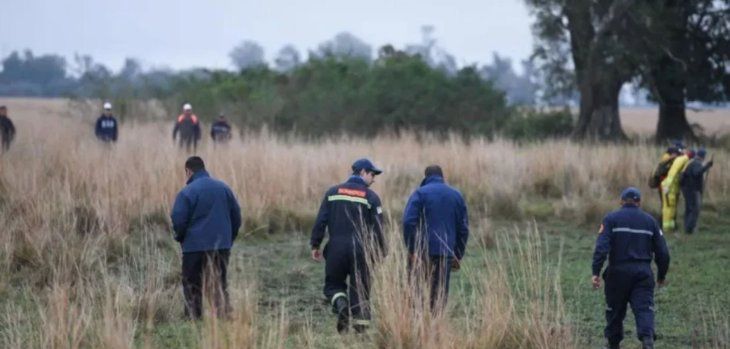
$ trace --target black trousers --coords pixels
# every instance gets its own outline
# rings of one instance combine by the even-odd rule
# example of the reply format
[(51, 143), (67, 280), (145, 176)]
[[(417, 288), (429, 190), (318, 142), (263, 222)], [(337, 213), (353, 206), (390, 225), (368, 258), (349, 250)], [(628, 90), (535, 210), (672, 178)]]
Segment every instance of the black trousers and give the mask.
[(182, 279), (183, 291), (185, 299), (185, 315), (193, 319), (199, 319), (202, 317), (203, 295), (211, 296), (216, 311), (216, 315), (223, 315), (230, 311), (230, 306), (228, 301), (227, 282), (227, 268), (230, 252), (229, 250), (218, 250), (216, 251), (207, 251), (183, 253), (182, 264)]
[(693, 233), (698, 221), (700, 210), (702, 195), (700, 191), (695, 190), (688, 188), (682, 187), (682, 194), (685, 200), (685, 207), (684, 220), (685, 232), (689, 234)]
[(623, 321), (626, 315), (627, 303), (631, 306), (637, 329), (637, 338), (654, 337), (654, 289), (655, 285), (653, 273), (649, 263), (630, 263), (617, 266), (611, 266), (604, 272), (603, 277), (605, 281), (606, 315), (607, 324), (604, 331), (604, 335), (610, 343), (615, 344), (620, 343), (624, 335)]
[(360, 248), (354, 248), (351, 244), (331, 242), (324, 248), (325, 266), (325, 283), (323, 291), (324, 295), (331, 303), (334, 306), (337, 299), (343, 296), (349, 298), (350, 310), (355, 322), (353, 323), (366, 325), (370, 318), (369, 304), (370, 282), (370, 275), (364, 253)]
[(410, 271), (410, 276), (415, 277), (414, 281), (417, 282), (415, 286), (417, 295), (421, 294), (425, 287), (419, 286), (424, 282), (430, 282), (430, 288), (429, 301), (432, 312), (439, 312), (443, 310), (446, 304), (448, 296), (451, 270), (451, 265), (454, 258), (447, 256), (426, 256), (424, 255), (417, 260), (415, 265), (409, 260), (408, 270)]

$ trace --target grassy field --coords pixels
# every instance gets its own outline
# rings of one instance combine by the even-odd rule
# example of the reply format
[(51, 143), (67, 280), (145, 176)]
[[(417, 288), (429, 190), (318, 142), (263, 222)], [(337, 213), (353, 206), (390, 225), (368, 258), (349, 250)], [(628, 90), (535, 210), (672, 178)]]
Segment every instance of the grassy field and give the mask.
[[(0, 301), (0, 347), (84, 348), (177, 347), (232, 348), (598, 348), (602, 344), (603, 296), (590, 288), (590, 259), (600, 217), (617, 206), (618, 191), (627, 184), (642, 187), (648, 211), (657, 213), (656, 196), (646, 188), (646, 179), (661, 151), (650, 145), (590, 146), (561, 141), (519, 146), (505, 140), (438, 140), (410, 135), (353, 141), (344, 136), (314, 143), (265, 133), (248, 134), (223, 149), (204, 143), (199, 151), (213, 175), (229, 183), (241, 200), (247, 227), (236, 242), (231, 260), (231, 293), (235, 311), (229, 321), (210, 318), (198, 323), (182, 320), (182, 296), (179, 285), (180, 249), (172, 239), (167, 217), (173, 197), (184, 183), (184, 155), (170, 142), (171, 123), (125, 123), (116, 147), (102, 147), (93, 140), (92, 117), (69, 110), (66, 101), (0, 100), (8, 105), (20, 133), (11, 151), (0, 158)], [(346, 177), (350, 161), (366, 154), (387, 170), (373, 187), (381, 196), (391, 225), (388, 231), (390, 253), (374, 271), (374, 328), (365, 336), (337, 336), (332, 315), (321, 293), (324, 265), (309, 261), (308, 232), (324, 189)], [(712, 149), (716, 163), (711, 176), (697, 235), (666, 234), (673, 257), (668, 286), (657, 293), (658, 348), (724, 348), (730, 346), (729, 258), (730, 167), (726, 150)], [(449, 181), (464, 191), (470, 207), (472, 234), (463, 269), (454, 275), (447, 315), (432, 318), (408, 285), (398, 223), (406, 198), (418, 183), (424, 166), (440, 162)], [(631, 314), (626, 321), (627, 348), (637, 347)]]

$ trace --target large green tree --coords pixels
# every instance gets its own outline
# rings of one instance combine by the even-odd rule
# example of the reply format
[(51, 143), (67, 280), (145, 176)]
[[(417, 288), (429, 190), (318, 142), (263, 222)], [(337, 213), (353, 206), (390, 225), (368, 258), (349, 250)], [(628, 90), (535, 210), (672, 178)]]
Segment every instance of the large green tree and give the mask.
[(671, 0), (649, 1), (617, 0), (526, 0), (536, 18), (533, 28), (537, 43), (534, 57), (541, 66), (550, 88), (559, 91), (577, 90), (580, 95), (580, 112), (573, 136), (580, 139), (617, 140), (625, 137), (621, 127), (618, 111), (618, 95), (623, 84), (636, 79), (648, 89), (661, 108), (657, 128), (657, 139), (695, 137), (685, 116), (686, 100), (707, 102), (727, 100), (728, 38), (728, 1), (704, 0)]

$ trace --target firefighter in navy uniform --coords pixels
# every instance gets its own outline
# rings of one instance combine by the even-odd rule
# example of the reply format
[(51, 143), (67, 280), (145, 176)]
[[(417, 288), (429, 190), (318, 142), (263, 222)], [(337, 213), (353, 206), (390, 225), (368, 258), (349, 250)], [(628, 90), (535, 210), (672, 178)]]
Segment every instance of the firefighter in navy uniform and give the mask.
[(118, 124), (116, 119), (112, 113), (112, 107), (111, 103), (107, 102), (103, 106), (103, 112), (101, 116), (97, 119), (95, 126), (95, 134), (98, 139), (103, 142), (108, 143), (112, 142), (116, 142), (118, 137)]
[[(370, 276), (368, 267), (384, 252), (384, 242), (382, 230), (382, 211), (380, 199), (369, 187), (374, 181), (375, 176), (383, 173), (367, 159), (359, 159), (352, 166), (352, 176), (345, 182), (331, 188), (325, 193), (311, 236), (312, 259), (319, 262), (324, 255), (325, 262), (325, 283), (323, 292), (338, 317), (337, 330), (341, 333), (348, 331), (351, 315), (353, 327), (357, 332), (363, 332), (369, 325), (370, 316), (369, 307)], [(325, 231), (329, 231), (329, 240), (321, 253), (320, 246), (325, 235)]]
[(654, 218), (640, 209), (641, 194), (637, 188), (629, 187), (622, 192), (621, 197), (622, 208), (606, 215), (600, 228), (593, 257), (592, 270), (592, 284), (595, 290), (600, 288), (600, 275), (604, 262), (608, 258), (609, 264), (603, 274), (605, 282), (606, 314), (607, 325), (604, 332), (609, 348), (619, 348), (623, 335), (623, 322), (629, 302), (635, 317), (638, 338), (642, 343), (642, 348), (652, 348), (655, 337), (654, 324), (654, 291), (655, 283), (651, 265), (652, 258), (656, 262), (658, 273), (656, 281), (660, 287), (664, 285), (670, 259), (669, 253), (662, 231)]

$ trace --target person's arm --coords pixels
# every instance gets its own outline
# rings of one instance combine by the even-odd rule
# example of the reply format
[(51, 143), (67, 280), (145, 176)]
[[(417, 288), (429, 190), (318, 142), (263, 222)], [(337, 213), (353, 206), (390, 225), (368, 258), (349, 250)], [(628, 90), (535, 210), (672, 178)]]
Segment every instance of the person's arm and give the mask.
[(118, 123), (116, 119), (113, 119), (114, 124), (112, 138), (113, 141), (116, 142), (118, 137)]
[[(610, 252), (610, 236), (612, 228), (607, 219), (604, 219), (599, 229), (599, 233), (597, 238), (593, 256), (592, 269), (592, 274), (594, 278), (599, 277), (604, 264)], [(595, 281), (594, 284), (595, 287)]]
[(9, 140), (11, 141), (15, 138), (16, 132), (15, 126), (14, 126), (13, 122), (9, 119), (8, 118), (9, 132)]
[(230, 211), (232, 234), (232, 241), (235, 241), (238, 235), (240, 228), (242, 224), (242, 219), (241, 208), (232, 191), (229, 188), (228, 193)]
[(418, 242), (416, 241), (418, 233), (419, 225), (421, 218), (421, 214), (423, 210), (423, 203), (417, 190), (410, 197), (404, 210), (403, 219), (403, 235), (406, 246), (410, 254), (414, 254), (416, 247), (424, 247), (422, 246), (417, 246)]
[(172, 133), (173, 142), (176, 138), (177, 134), (179, 131), (179, 122), (176, 122), (173, 129), (173, 135)]
[(329, 218), (329, 214), (328, 197), (330, 191), (328, 190), (325, 195), (321, 203), (315, 223), (312, 229), (311, 235), (310, 244), (313, 254), (313, 258), (318, 261), (319, 257), (319, 248), (324, 238)]
[(181, 243), (184, 241), (190, 218), (190, 199), (182, 192), (180, 192), (177, 197), (174, 203), (171, 215), (171, 218), (175, 235), (175, 240)]
[(662, 231), (657, 223), (654, 230), (653, 241), (654, 258), (657, 266), (657, 281), (661, 284), (663, 284), (666, 278), (670, 262), (670, 257), (668, 248)]
[(98, 138), (99, 137), (101, 136), (102, 128), (102, 122), (101, 118), (98, 118), (95, 125), (95, 134)]
[(457, 219), (456, 226), (457, 230), (456, 231), (455, 252), (454, 250), (455, 258), (460, 262), (465, 253), (465, 250), (469, 235), (468, 210), (465, 202), (462, 196), (459, 194), (459, 203)]
[(371, 207), (369, 211), (370, 217), (370, 221), (372, 225), (371, 229), (374, 235), (375, 242), (383, 255), (386, 253), (386, 249), (385, 240), (383, 233), (383, 213), (382, 204), (378, 196), (374, 193), (373, 193), (370, 201)]

